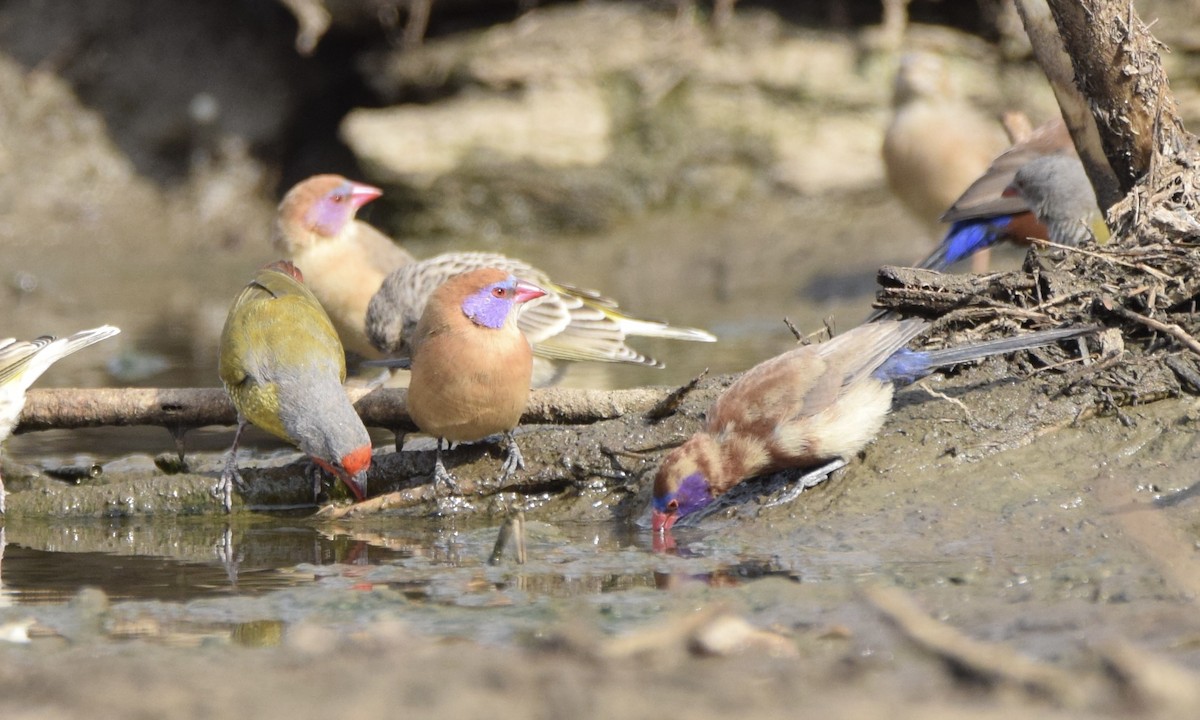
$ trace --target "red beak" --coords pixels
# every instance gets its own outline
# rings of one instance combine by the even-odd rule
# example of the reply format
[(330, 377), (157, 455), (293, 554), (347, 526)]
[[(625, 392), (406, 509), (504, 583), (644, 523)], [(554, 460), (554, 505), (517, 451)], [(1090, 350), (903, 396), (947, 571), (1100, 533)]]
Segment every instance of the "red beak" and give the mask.
[(376, 187), (358, 183), (351, 183), (352, 187), (350, 198), (351, 206), (357, 210), (366, 204), (379, 197), (383, 194), (382, 190)]
[(524, 281), (518, 281), (515, 290), (515, 302), (519, 304), (547, 295), (545, 290), (531, 283)]
[(664, 533), (672, 528), (678, 517), (676, 513), (667, 514), (656, 510), (652, 512), (652, 518), (651, 523), (653, 532), (658, 533)]
[(335, 467), (322, 459), (310, 456), (315, 463), (338, 478), (351, 492), (358, 503), (365, 499), (365, 489), (367, 473), (367, 468), (364, 468), (359, 472), (353, 475), (345, 469)]

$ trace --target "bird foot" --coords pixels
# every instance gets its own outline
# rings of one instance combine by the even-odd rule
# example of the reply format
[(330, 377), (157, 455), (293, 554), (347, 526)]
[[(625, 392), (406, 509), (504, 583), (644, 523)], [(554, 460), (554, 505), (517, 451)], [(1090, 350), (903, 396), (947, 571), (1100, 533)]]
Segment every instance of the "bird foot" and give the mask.
[(243, 480), (237, 468), (236, 453), (231, 453), (222, 472), (217, 484), (212, 491), (213, 495), (220, 500), (226, 513), (230, 513), (232, 509), (232, 496), (235, 484), (239, 492), (244, 492)]
[(519, 470), (523, 470), (526, 466), (523, 456), (515, 439), (511, 434), (506, 434), (507, 449), (506, 458), (501, 467), (501, 471), (499, 479), (499, 485), (502, 486)]
[(845, 466), (847, 462), (843, 459), (837, 458), (806, 473), (792, 483), (785, 493), (762, 507), (766, 508), (787, 504), (795, 500), (802, 492), (823, 482), (835, 471)]
[(435, 464), (434, 474), (433, 478), (435, 493), (439, 497), (451, 495), (459, 495), (461, 492), (457, 481), (455, 477), (447, 471), (439, 456)]

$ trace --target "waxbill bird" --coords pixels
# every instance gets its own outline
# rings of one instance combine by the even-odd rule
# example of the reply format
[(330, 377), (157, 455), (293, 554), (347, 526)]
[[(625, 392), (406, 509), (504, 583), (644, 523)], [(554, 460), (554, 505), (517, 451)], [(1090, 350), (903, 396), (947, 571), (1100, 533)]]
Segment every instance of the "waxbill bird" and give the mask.
[(273, 235), (273, 244), (304, 272), (307, 285), (328, 313), (346, 349), (368, 359), (376, 359), (381, 355), (367, 339), (364, 330), (368, 304), (388, 273), (413, 259), (411, 255), (383, 233), (354, 216), (361, 207), (382, 195), (380, 189), (335, 175), (327, 174), (310, 177), (291, 188), (278, 206)]
[(1075, 148), (1065, 124), (1061, 118), (1056, 118), (1038, 127), (1027, 137), (996, 157), (987, 168), (942, 215), (941, 221), (951, 223), (951, 227), (938, 247), (915, 266), (926, 269), (942, 270), (984, 249), (1004, 241), (1028, 244), (1028, 238), (1048, 239), (1048, 230), (1038, 219), (1031, 204), (1023, 197), (1009, 190), (1020, 169), (1038, 159), (1051, 156), (1065, 156), (1079, 163)]
[[(81, 331), (64, 338), (42, 336), (30, 341), (18, 341), (13, 338), (0, 339), (0, 444), (8, 437), (18, 421), (25, 404), (25, 394), (30, 386), (57, 361), (75, 352), (119, 333), (119, 328), (107, 325)], [(5, 512), (5, 490), (0, 476), (0, 514)]]
[(239, 424), (217, 491), (227, 512), (232, 508), (232, 484), (239, 479), (236, 454), (239, 438), (248, 422), (299, 447), (316, 465), (334, 475), (346, 485), (357, 500), (364, 500), (372, 450), (369, 435), (342, 387), (346, 374), (344, 351), (330, 318), (304, 283), (303, 275), (290, 261), (281, 261), (262, 267), (232, 305), (220, 339), (219, 375), (237, 411)]
[[(789, 468), (818, 468), (809, 475), (827, 474), (860, 451), (877, 435), (890, 409), (895, 386), (914, 382), (939, 367), (966, 362), (993, 355), (1027, 349), (1094, 332), (1092, 327), (1043, 331), (951, 349), (923, 352), (904, 349), (904, 345), (930, 327), (926, 320), (913, 319), (869, 322), (820, 344), (800, 346), (751, 368), (733, 383), (707, 410), (705, 429), (668, 454), (656, 473), (653, 489), (651, 528), (660, 533), (671, 528), (676, 522), (710, 507), (714, 500), (748, 478)], [(813, 484), (806, 475), (796, 487)]]
[(902, 57), (893, 83), (892, 114), (885, 132), (882, 155), (886, 179), (891, 190), (915, 218), (931, 231), (941, 232), (939, 215), (988, 167), (989, 162), (1007, 146), (1000, 124), (963, 99), (955, 87), (945, 64), (938, 55), (922, 52), (909, 52)]
[[(519, 316), (518, 325), (540, 360), (591, 361), (628, 363), (661, 368), (661, 363), (626, 345), (626, 337), (642, 336), (711, 343), (717, 339), (705, 330), (674, 327), (664, 323), (636, 319), (623, 313), (615, 301), (596, 292), (552, 281), (545, 273), (520, 260), (493, 253), (471, 252), (451, 252), (402, 266), (390, 273), (370, 303), (367, 314), (367, 335), (376, 348), (391, 357), (403, 357), (411, 354), (411, 339), (428, 300), (435, 289), (453, 275), (486, 267), (499, 268), (542, 289), (546, 295), (527, 307)], [(535, 385), (544, 385), (556, 378), (553, 365), (535, 365)]]
[(1006, 192), (1020, 197), (1030, 208), (1039, 221), (1047, 230), (1046, 239), (1061, 245), (1077, 247), (1087, 242), (1106, 243), (1110, 236), (1104, 217), (1099, 208), (1094, 190), (1080, 160), (1075, 155), (1050, 155), (1030, 161), (1018, 171)]
[(544, 290), (497, 268), (483, 268), (453, 276), (440, 285), (429, 298), (412, 337), (411, 376), (407, 397), (407, 411), (419, 430), (437, 439), (434, 485), (456, 491), (458, 486), (442, 462), (442, 441), (471, 442), (501, 432), (508, 447), (500, 478), (501, 484), (525, 464), (512, 433), (529, 400), (533, 357), (529, 343), (518, 327), (518, 318), (527, 303), (546, 294)]

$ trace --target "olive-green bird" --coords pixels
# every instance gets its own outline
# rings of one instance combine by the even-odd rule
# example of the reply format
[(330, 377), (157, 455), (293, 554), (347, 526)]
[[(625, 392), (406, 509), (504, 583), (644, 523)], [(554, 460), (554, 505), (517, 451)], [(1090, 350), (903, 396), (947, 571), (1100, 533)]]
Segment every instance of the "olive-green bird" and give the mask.
[(296, 445), (319, 466), (339, 478), (360, 501), (365, 497), (367, 471), (371, 463), (370, 437), (342, 387), (346, 374), (344, 351), (329, 316), (303, 282), (302, 272), (287, 260), (264, 266), (236, 299), (226, 319), (220, 342), (219, 375), (239, 415), (239, 424), (217, 491), (227, 511), (231, 509), (233, 483), (241, 481), (237, 471), (236, 449), (247, 422)]

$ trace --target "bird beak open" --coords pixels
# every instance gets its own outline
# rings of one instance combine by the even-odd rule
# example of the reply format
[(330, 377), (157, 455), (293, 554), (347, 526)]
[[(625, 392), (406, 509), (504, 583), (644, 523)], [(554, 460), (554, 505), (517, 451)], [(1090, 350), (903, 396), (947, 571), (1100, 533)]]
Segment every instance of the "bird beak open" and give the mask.
[(672, 528), (678, 517), (677, 513), (670, 513), (670, 514), (655, 510), (652, 512), (651, 525), (653, 532), (658, 533), (664, 533)]
[(360, 208), (383, 194), (382, 190), (376, 187), (358, 183), (352, 183), (352, 189), (350, 199), (352, 207), (356, 209)]
[(537, 286), (525, 281), (518, 281), (515, 290), (515, 303), (523, 303), (546, 295), (546, 291)]

